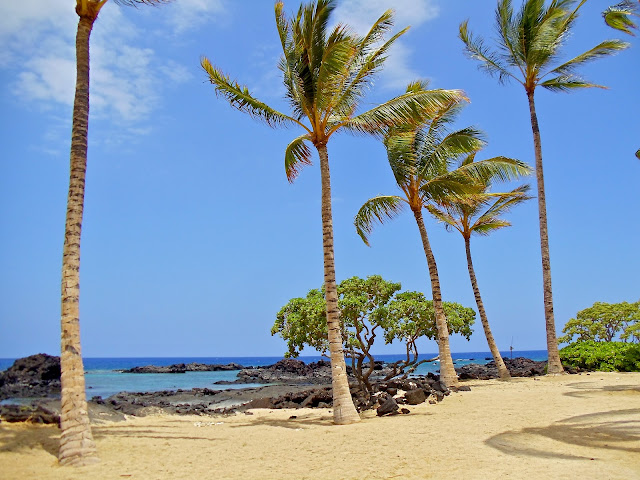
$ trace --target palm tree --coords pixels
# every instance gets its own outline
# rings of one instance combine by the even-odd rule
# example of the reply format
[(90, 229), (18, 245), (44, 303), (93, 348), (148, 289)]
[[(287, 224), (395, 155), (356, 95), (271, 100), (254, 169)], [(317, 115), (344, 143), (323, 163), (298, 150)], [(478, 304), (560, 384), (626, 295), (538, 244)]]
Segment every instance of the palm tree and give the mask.
[(578, 15), (578, 11), (587, 0), (583, 0), (576, 6), (576, 0), (552, 0), (547, 7), (544, 0), (525, 0), (520, 11), (514, 15), (511, 0), (499, 0), (496, 12), (496, 24), (498, 36), (498, 53), (484, 46), (482, 38), (474, 38), (468, 30), (468, 21), (461, 23), (459, 32), (467, 53), (471, 58), (481, 61), (481, 68), (493, 75), (497, 75), (501, 84), (512, 79), (524, 86), (529, 106), (535, 155), (543, 279), (543, 290), (548, 352), (548, 373), (563, 373), (563, 368), (560, 360), (554, 320), (547, 219), (540, 132), (536, 112), (534, 98), (536, 87), (540, 86), (548, 90), (564, 92), (579, 88), (595, 87), (606, 88), (599, 85), (590, 83), (575, 75), (575, 71), (587, 62), (613, 54), (629, 45), (618, 40), (607, 40), (587, 51), (567, 61), (559, 63), (560, 49), (564, 44)]
[[(77, 74), (73, 112), (70, 158), (70, 176), (63, 251), (61, 305), (61, 431), (59, 461), (61, 465), (84, 465), (98, 461), (97, 453), (90, 426), (86, 402), (84, 370), (81, 352), (79, 320), (79, 278), (81, 230), (83, 215), (88, 142), (89, 90), (89, 43), (91, 31), (99, 13), (107, 0), (76, 0), (76, 12), (79, 18), (76, 40), (76, 60)], [(171, 0), (114, 0), (116, 4), (127, 5), (146, 4), (151, 5), (165, 3)]]
[[(531, 198), (525, 194), (530, 187), (526, 184), (507, 193), (499, 193), (486, 195), (491, 183), (491, 177), (483, 180), (478, 181), (476, 194), (472, 194), (464, 197), (445, 200), (439, 205), (428, 205), (428, 210), (434, 217), (443, 223), (448, 230), (455, 229), (462, 235), (464, 239), (470, 280), (487, 342), (498, 370), (499, 377), (504, 380), (509, 380), (511, 377), (493, 337), (477, 282), (471, 256), (470, 241), (472, 234), (489, 235), (492, 231), (512, 225), (509, 222), (500, 218), (501, 214), (506, 213), (510, 208)], [(468, 164), (473, 162), (475, 154), (471, 154), (463, 164)]]
[[(457, 378), (449, 346), (449, 334), (442, 302), (442, 297), (436, 261), (427, 234), (422, 212), (430, 203), (439, 202), (447, 198), (464, 195), (474, 190), (474, 181), (491, 173), (496, 178), (508, 179), (527, 171), (526, 165), (519, 161), (501, 157), (471, 164), (449, 171), (449, 167), (457, 160), (479, 150), (484, 144), (479, 131), (469, 127), (449, 133), (447, 126), (454, 121), (461, 108), (460, 102), (444, 108), (421, 126), (396, 129), (392, 129), (385, 139), (389, 163), (396, 182), (403, 195), (378, 196), (370, 199), (361, 207), (354, 220), (356, 230), (366, 244), (375, 223), (394, 218), (407, 204), (411, 210), (419, 230), (427, 262), (430, 277), (433, 303), (435, 312), (440, 363), (440, 380), (448, 386), (457, 386)], [(408, 91), (416, 87), (410, 84)]]
[(389, 127), (398, 123), (422, 120), (425, 115), (464, 95), (454, 90), (415, 91), (397, 97), (363, 113), (355, 114), (358, 104), (372, 80), (372, 76), (382, 68), (389, 48), (405, 29), (383, 42), (382, 37), (392, 26), (392, 11), (385, 12), (374, 24), (364, 37), (357, 36), (340, 24), (328, 33), (328, 22), (336, 4), (336, 0), (320, 0), (301, 5), (295, 18), (288, 19), (283, 12), (283, 2), (275, 4), (276, 23), (283, 51), (279, 66), (282, 72), (288, 101), (292, 109), (292, 115), (283, 114), (252, 96), (246, 87), (232, 81), (206, 58), (200, 62), (218, 92), (234, 107), (272, 126), (300, 126), (305, 132), (289, 144), (285, 151), (285, 171), (290, 183), (296, 178), (303, 166), (311, 164), (311, 151), (306, 142), (311, 143), (317, 150), (320, 162), (324, 274), (327, 308), (328, 335), (332, 370), (334, 422), (341, 425), (360, 421), (350, 394), (341, 339), (335, 272), (329, 161), (327, 143), (336, 132), (343, 131), (380, 136)]
[(630, 35), (635, 35), (632, 30), (638, 28), (637, 24), (630, 18), (633, 16), (640, 16), (637, 11), (640, 4), (632, 0), (625, 0), (615, 5), (608, 7), (602, 14), (607, 25)]

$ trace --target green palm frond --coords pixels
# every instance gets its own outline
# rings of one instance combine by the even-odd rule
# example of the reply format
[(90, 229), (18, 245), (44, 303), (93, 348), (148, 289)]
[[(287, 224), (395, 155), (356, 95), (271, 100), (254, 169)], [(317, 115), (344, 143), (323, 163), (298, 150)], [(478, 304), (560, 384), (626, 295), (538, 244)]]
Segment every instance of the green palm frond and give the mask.
[(446, 230), (450, 231), (454, 228), (462, 234), (463, 234), (463, 230), (456, 218), (450, 213), (444, 209), (435, 206), (430, 204), (426, 207), (430, 214), (440, 222), (444, 224)]
[(621, 50), (628, 48), (629, 44), (616, 39), (611, 40), (607, 40), (587, 51), (579, 55), (548, 72), (548, 74), (552, 73), (561, 76), (571, 75), (575, 70), (577, 68), (591, 61), (614, 54)]
[(310, 136), (306, 134), (293, 140), (287, 147), (285, 151), (285, 170), (288, 181), (292, 183), (299, 174), (301, 169), (305, 166), (312, 164), (311, 157), (311, 151), (305, 142), (310, 141)]
[(639, 149), (635, 152), (635, 156), (639, 159), (640, 159), (640, 149)]
[(518, 78), (513, 75), (503, 63), (502, 58), (496, 53), (485, 47), (483, 40), (475, 38), (468, 30), (468, 20), (462, 23), (459, 28), (459, 37), (465, 45), (465, 52), (468, 57), (480, 61), (480, 68), (484, 70), (492, 76), (497, 76), (501, 84), (504, 83), (511, 78), (522, 83)]
[(493, 158), (476, 162), (472, 162), (461, 165), (458, 169), (458, 171), (470, 176), (476, 183), (487, 184), (496, 181), (510, 181), (531, 173), (531, 169), (525, 162), (507, 157), (499, 156)]
[(510, 225), (510, 223), (499, 219), (500, 215), (507, 213), (513, 207), (533, 198), (527, 194), (530, 189), (530, 185), (526, 184), (506, 193), (492, 194), (499, 197), (494, 202), (483, 214), (481, 214), (470, 228), (470, 232), (483, 234), (479, 231), (482, 230), (488, 233), (490, 230)]
[(339, 112), (343, 115), (350, 115), (354, 113), (357, 102), (366, 92), (367, 88), (370, 84), (372, 76), (379, 72), (385, 62), (388, 51), (395, 41), (407, 31), (408, 27), (396, 34), (374, 51), (365, 55), (368, 48), (365, 43), (360, 43), (357, 48), (355, 55), (351, 73), (348, 77), (347, 84), (331, 98), (332, 110)]
[(639, 15), (636, 13), (639, 3), (633, 0), (627, 0), (607, 8), (602, 14), (604, 18), (605, 23), (612, 28), (626, 33), (630, 35), (635, 35), (631, 29), (638, 29), (638, 25), (629, 17)]
[(470, 194), (476, 192), (476, 185), (471, 177), (459, 171), (459, 169), (451, 172), (433, 176), (432, 178), (426, 179), (422, 176), (419, 191), (419, 195), (424, 207), (430, 202), (442, 203), (446, 201), (455, 200), (460, 201)]
[(579, 88), (599, 88), (606, 89), (609, 87), (588, 82), (580, 77), (574, 76), (560, 76), (545, 81), (539, 84), (541, 87), (553, 91), (567, 92)]
[(448, 105), (457, 102), (467, 99), (463, 91), (457, 90), (446, 90), (439, 89), (423, 91), (409, 92), (394, 98), (370, 110), (348, 120), (341, 124), (343, 128), (352, 133), (363, 133), (383, 136), (392, 127), (404, 124), (412, 124), (417, 125), (423, 122), (427, 118)]
[(222, 96), (229, 102), (231, 106), (255, 118), (263, 121), (273, 127), (283, 125), (288, 125), (295, 123), (304, 126), (294, 118), (279, 112), (253, 97), (245, 86), (242, 86), (236, 82), (232, 81), (217, 68), (213, 66), (207, 58), (203, 57), (201, 61), (202, 68), (206, 71), (209, 76), (210, 81), (216, 88), (216, 93)]
[(354, 223), (357, 232), (367, 246), (369, 246), (368, 236), (372, 231), (375, 224), (378, 223), (382, 224), (386, 220), (390, 220), (396, 217), (401, 211), (406, 201), (400, 197), (396, 196), (377, 196), (367, 201), (360, 209), (354, 219)]

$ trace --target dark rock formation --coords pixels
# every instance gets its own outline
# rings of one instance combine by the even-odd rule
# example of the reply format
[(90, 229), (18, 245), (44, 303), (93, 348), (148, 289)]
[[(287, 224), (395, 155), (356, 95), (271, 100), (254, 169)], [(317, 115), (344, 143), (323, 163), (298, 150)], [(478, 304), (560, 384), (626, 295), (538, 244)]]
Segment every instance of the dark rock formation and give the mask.
[(12, 366), (4, 372), (0, 372), (0, 400), (8, 398), (37, 397), (45, 397), (58, 394), (60, 393), (60, 362), (59, 357), (52, 356), (45, 354), (38, 354), (16, 360)]
[(380, 399), (380, 405), (376, 410), (377, 416), (392, 415), (397, 414), (399, 407), (396, 401), (393, 396), (383, 394)]
[(406, 403), (410, 405), (416, 405), (424, 402), (427, 397), (423, 389), (415, 389), (406, 392), (404, 396)]
[[(535, 361), (522, 357), (518, 357), (513, 359), (503, 359), (512, 377), (529, 377), (543, 375), (545, 374), (547, 363), (546, 361)], [(486, 365), (470, 364), (456, 369), (460, 379), (480, 379), (485, 380), (487, 379), (498, 378), (497, 368), (494, 361), (490, 361)]]
[(194, 362), (187, 364), (181, 363), (168, 366), (157, 366), (151, 365), (134, 367), (130, 369), (120, 370), (121, 373), (184, 373), (188, 371), (191, 372), (214, 371), (222, 371), (243, 370), (243, 366), (235, 363), (225, 364), (203, 364)]
[(331, 383), (331, 370), (330, 363), (326, 361), (322, 361), (306, 364), (300, 360), (290, 359), (285, 359), (267, 367), (243, 369), (238, 374), (238, 380), (234, 383), (279, 383), (302, 384), (322, 384)]

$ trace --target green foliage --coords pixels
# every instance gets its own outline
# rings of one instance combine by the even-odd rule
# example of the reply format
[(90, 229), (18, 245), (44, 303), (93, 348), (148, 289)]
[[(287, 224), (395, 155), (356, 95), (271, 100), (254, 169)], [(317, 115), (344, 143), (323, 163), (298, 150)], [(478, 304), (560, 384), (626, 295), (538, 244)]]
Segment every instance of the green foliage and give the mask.
[[(400, 366), (414, 365), (418, 358), (416, 340), (422, 336), (434, 340), (437, 336), (433, 303), (418, 292), (408, 292), (398, 293), (402, 284), (385, 281), (379, 274), (364, 279), (353, 277), (343, 281), (338, 285), (339, 305), (345, 355), (351, 358), (357, 372), (368, 358), (371, 366), (371, 372), (362, 372), (365, 381), (373, 371), (373, 358), (369, 352), (380, 329), (387, 344), (397, 339), (407, 346), (407, 361)], [(304, 298), (292, 298), (278, 313), (270, 334), (281, 336), (287, 344), (286, 357), (297, 357), (306, 345), (325, 355), (328, 351), (327, 330), (324, 291), (313, 288)], [(466, 338), (470, 338), (475, 317), (475, 310), (450, 302), (443, 302), (450, 333), (459, 333)]]
[(620, 342), (607, 342), (583, 341), (573, 343), (560, 350), (560, 357), (564, 365), (587, 370), (610, 371), (640, 371), (640, 344), (636, 344)]
[(616, 304), (597, 302), (591, 307), (580, 311), (576, 316), (568, 321), (563, 329), (564, 336), (558, 339), (560, 343), (568, 343), (573, 342), (575, 336), (578, 342), (592, 341), (601, 342), (610, 342), (617, 337), (624, 341), (640, 342), (640, 301), (633, 303), (624, 302)]
[(625, 0), (615, 5), (608, 7), (602, 14), (607, 25), (615, 29), (626, 33), (630, 35), (635, 35), (632, 30), (639, 28), (631, 16), (639, 16), (637, 12), (640, 5), (634, 0)]

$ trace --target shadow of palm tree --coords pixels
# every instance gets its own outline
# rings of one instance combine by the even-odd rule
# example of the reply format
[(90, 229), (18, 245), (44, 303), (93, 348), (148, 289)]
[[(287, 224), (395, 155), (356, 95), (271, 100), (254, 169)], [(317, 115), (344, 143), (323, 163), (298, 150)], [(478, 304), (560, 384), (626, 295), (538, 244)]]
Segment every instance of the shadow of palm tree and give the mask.
[(330, 415), (320, 417), (314, 416), (296, 416), (296, 418), (282, 419), (274, 418), (270, 418), (267, 416), (261, 416), (244, 423), (233, 424), (229, 425), (232, 428), (238, 428), (249, 427), (257, 425), (262, 425), (274, 427), (278, 427), (292, 429), (303, 429), (312, 426), (324, 426), (329, 427), (333, 426), (333, 421)]
[(0, 426), (0, 452), (17, 452), (23, 450), (30, 450), (36, 448), (41, 448), (56, 458), (58, 454), (59, 446), (60, 431), (57, 426), (32, 426), (23, 429), (17, 430)]
[(554, 423), (546, 427), (539, 427), (525, 428), (518, 431), (509, 431), (494, 436), (485, 441), (486, 444), (504, 453), (512, 455), (527, 455), (545, 458), (566, 459), (580, 459), (591, 458), (575, 454), (558, 452), (551, 449), (533, 445), (540, 445), (540, 440), (552, 440), (575, 446), (588, 447), (596, 449), (611, 450), (640, 454), (640, 409), (627, 409), (623, 410), (615, 410), (571, 417)]
[(601, 386), (594, 382), (587, 383), (577, 383), (567, 385), (575, 390), (573, 391), (563, 393), (565, 396), (578, 397), (578, 398), (591, 396), (599, 393), (608, 392), (616, 392), (620, 393), (624, 392), (633, 393), (640, 393), (640, 385), (617, 385)]

